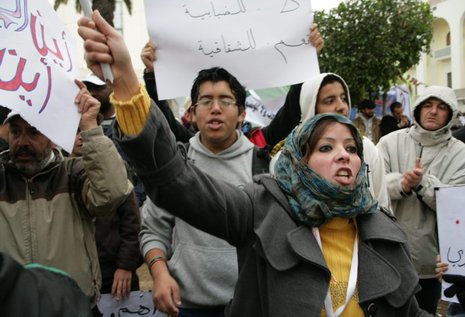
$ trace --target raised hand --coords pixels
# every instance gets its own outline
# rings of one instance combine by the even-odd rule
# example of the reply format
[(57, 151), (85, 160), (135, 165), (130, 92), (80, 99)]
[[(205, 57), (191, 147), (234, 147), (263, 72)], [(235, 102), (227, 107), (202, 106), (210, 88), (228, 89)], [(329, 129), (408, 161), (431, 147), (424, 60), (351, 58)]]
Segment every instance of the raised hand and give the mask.
[(78, 24), (78, 33), (84, 39), (85, 58), (87, 65), (98, 77), (103, 78), (100, 63), (105, 63), (110, 64), (114, 78), (113, 87), (113, 91), (117, 100), (128, 100), (133, 96), (137, 94), (139, 90), (139, 83), (133, 67), (129, 52), (125, 43), (121, 35), (110, 25), (103, 18), (98, 11), (94, 11), (92, 15), (92, 19), (85, 17), (80, 18)]
[(150, 41), (145, 44), (145, 45), (141, 52), (141, 59), (144, 65), (147, 72), (153, 72), (154, 70), (154, 64), (156, 60), (156, 54), (155, 56), (156, 49), (155, 44)]

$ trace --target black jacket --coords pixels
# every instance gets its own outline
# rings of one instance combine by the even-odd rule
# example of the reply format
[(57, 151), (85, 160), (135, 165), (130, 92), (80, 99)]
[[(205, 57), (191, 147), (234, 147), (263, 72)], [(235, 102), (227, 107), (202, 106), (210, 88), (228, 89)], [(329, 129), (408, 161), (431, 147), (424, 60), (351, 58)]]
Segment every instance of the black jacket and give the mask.
[(88, 299), (80, 289), (76, 282), (68, 276), (44, 267), (27, 269), (14, 260), (9, 256), (0, 252), (0, 316), (7, 317), (19, 316), (36, 317), (92, 317), (90, 303)]

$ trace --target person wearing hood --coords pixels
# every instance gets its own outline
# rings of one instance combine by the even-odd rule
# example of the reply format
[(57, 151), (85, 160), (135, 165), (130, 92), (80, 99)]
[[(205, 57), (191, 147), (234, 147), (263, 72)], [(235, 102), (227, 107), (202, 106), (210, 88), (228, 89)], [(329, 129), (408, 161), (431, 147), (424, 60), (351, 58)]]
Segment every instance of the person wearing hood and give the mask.
[[(328, 113), (338, 113), (348, 117), (351, 110), (351, 102), (349, 88), (343, 78), (336, 74), (332, 73), (322, 73), (299, 85), (293, 85), (288, 95), (288, 99), (290, 94), (300, 94), (300, 101), (301, 121), (303, 122), (313, 117), (317, 114)], [(371, 193), (378, 201), (379, 205), (390, 210), (390, 202), (386, 186), (384, 163), (375, 145), (368, 138), (363, 137), (364, 158), (367, 164), (369, 185)], [(280, 154), (278, 153), (272, 157), (270, 165), (270, 171), (274, 173), (274, 166)]]
[[(116, 131), (121, 146), (140, 173), (150, 198), (157, 204), (199, 229), (226, 241), (236, 247), (239, 276), (232, 299), (228, 304), (224, 315), (245, 317), (310, 316), (371, 316), (427, 316), (426, 312), (420, 310), (414, 296), (418, 288), (418, 278), (409, 257), (406, 236), (388, 213), (378, 211), (378, 205), (368, 189), (367, 174), (360, 134), (348, 118), (337, 114), (322, 114), (308, 120), (294, 130), (287, 140), (277, 166), (275, 178), (268, 175), (257, 176), (253, 184), (237, 186), (208, 175), (186, 158), (186, 153), (178, 146), (165, 118), (138, 80), (132, 65), (128, 49), (121, 35), (102, 18), (98, 11), (94, 11), (91, 18), (81, 17), (78, 32), (85, 42), (87, 66), (103, 77), (99, 62), (110, 62), (114, 76), (114, 92), (111, 98), (117, 109)], [(171, 315), (178, 315), (177, 306), (181, 304), (180, 298), (169, 292), (174, 309)], [(152, 266), (166, 266), (164, 258), (154, 254)], [(201, 107), (219, 107), (216, 92), (213, 102), (201, 102)], [(218, 122), (207, 120), (212, 128), (218, 127)], [(207, 81), (207, 86), (201, 86), (199, 93), (211, 86)]]
[(452, 137), (451, 127), (458, 110), (456, 96), (452, 88), (436, 86), (431, 86), (418, 96), (413, 108), (413, 125), (409, 128), (396, 131), (381, 138), (377, 146), (384, 158), (388, 191), (392, 202), (394, 215), (398, 218), (399, 223), (408, 236), (414, 265), (419, 275), (422, 291), (416, 295), (420, 306), (434, 315), (440, 295), (440, 284), (435, 277), (436, 257), (439, 252), (438, 247), (435, 188), (446, 185), (460, 185), (465, 184), (465, 150), (465, 144)]

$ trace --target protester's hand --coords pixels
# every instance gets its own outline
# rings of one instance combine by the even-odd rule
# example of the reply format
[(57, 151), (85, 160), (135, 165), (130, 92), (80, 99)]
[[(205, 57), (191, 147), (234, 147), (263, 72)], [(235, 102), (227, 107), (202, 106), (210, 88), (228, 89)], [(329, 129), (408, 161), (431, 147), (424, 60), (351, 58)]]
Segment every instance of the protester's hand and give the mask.
[(132, 275), (131, 271), (126, 270), (118, 268), (116, 270), (114, 274), (111, 295), (118, 300), (120, 300), (125, 299), (129, 297), (131, 289), (131, 283)]
[(179, 312), (179, 308), (178, 307), (181, 303), (179, 287), (177, 281), (166, 271), (162, 274), (157, 274), (153, 279), (153, 299), (154, 305), (156, 309), (169, 315), (170, 316), (178, 316)]
[(442, 277), (447, 270), (448, 270), (448, 263), (441, 262), (441, 259), (439, 254), (436, 259), (436, 266), (435, 270), (436, 274), (435, 276), (440, 282), (442, 279)]
[(113, 74), (114, 79), (113, 86), (113, 91), (117, 100), (128, 100), (139, 92), (139, 84), (136, 73), (133, 68), (129, 52), (122, 36), (111, 26), (102, 17), (98, 11), (94, 11), (92, 15), (92, 19), (85, 17), (80, 18), (78, 24), (78, 33), (84, 39), (85, 59), (89, 68), (99, 77), (103, 79), (100, 63), (105, 63), (110, 64)]
[(310, 29), (309, 41), (316, 49), (317, 53), (319, 53), (324, 46), (324, 40), (318, 30), (318, 28), (317, 24), (313, 23)]
[(403, 115), (401, 118), (401, 119), (398, 125), (400, 127), (398, 128), (403, 128), (408, 126), (409, 124), (409, 120), (407, 116)]
[(411, 170), (404, 173), (402, 178), (401, 183), (402, 188), (405, 193), (409, 193), (421, 183), (423, 175), (423, 168), (421, 163), (420, 158), (416, 158), (415, 168)]
[(145, 66), (146, 72), (153, 72), (154, 70), (154, 64), (156, 60), (156, 54), (155, 56), (156, 49), (155, 44), (150, 41), (145, 44), (145, 45), (141, 52), (141, 59), (143, 63)]
[(75, 80), (75, 82), (80, 89), (75, 99), (75, 103), (77, 104), (78, 108), (78, 112), (81, 113), (80, 127), (80, 131), (85, 131), (94, 128), (98, 126), (97, 121), (97, 117), (99, 113), (100, 107), (100, 102), (90, 94), (85, 85), (79, 80)]
[(444, 290), (444, 294), (445, 296), (450, 298), (456, 295), (460, 303), (465, 310), (465, 276), (449, 274), (445, 274), (444, 273), (443, 278), (444, 281), (452, 284), (451, 286)]

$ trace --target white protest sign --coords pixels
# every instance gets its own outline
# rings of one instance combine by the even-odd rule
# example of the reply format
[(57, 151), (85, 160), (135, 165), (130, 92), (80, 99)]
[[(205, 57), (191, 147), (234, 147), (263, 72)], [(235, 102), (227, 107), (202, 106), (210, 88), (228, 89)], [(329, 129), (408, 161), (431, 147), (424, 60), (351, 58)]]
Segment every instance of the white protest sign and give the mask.
[(155, 314), (155, 310), (152, 299), (152, 292), (132, 291), (127, 299), (121, 300), (117, 300), (110, 295), (112, 294), (102, 294), (97, 304), (100, 312), (102, 313), (103, 317), (111, 317), (116, 316), (120, 317), (129, 316), (145, 316), (143, 315), (152, 316)]
[[(465, 275), (465, 256), (464, 252), (465, 248), (465, 186), (459, 186), (457, 187), (442, 187), (437, 189), (436, 194), (437, 215), (439, 242), (441, 261), (449, 264), (447, 274), (452, 274)], [(442, 300), (458, 302), (455, 296), (453, 300), (442, 295)], [(443, 281), (442, 286), (443, 290), (451, 285)]]
[(271, 121), (279, 110), (285, 103), (286, 95), (288, 91), (288, 87), (275, 88), (258, 90), (248, 90), (249, 94), (246, 99), (246, 120), (254, 126), (263, 127), (269, 125)]
[(15, 1), (2, 1), (0, 5), (0, 104), (17, 112), (30, 124), (67, 151), (71, 152), (80, 118), (73, 100), (78, 92), (78, 88), (74, 82), (77, 72), (77, 60), (74, 40), (54, 11), (48, 0), (19, 0)]
[(307, 42), (313, 17), (309, 0), (156, 0), (145, 0), (146, 17), (150, 38), (155, 42), (157, 49), (156, 55), (155, 72), (159, 97), (163, 99), (189, 95), (192, 83), (200, 70), (216, 66), (222, 67), (229, 71), (248, 89), (256, 89), (282, 86), (302, 82), (320, 73), (315, 48)]

